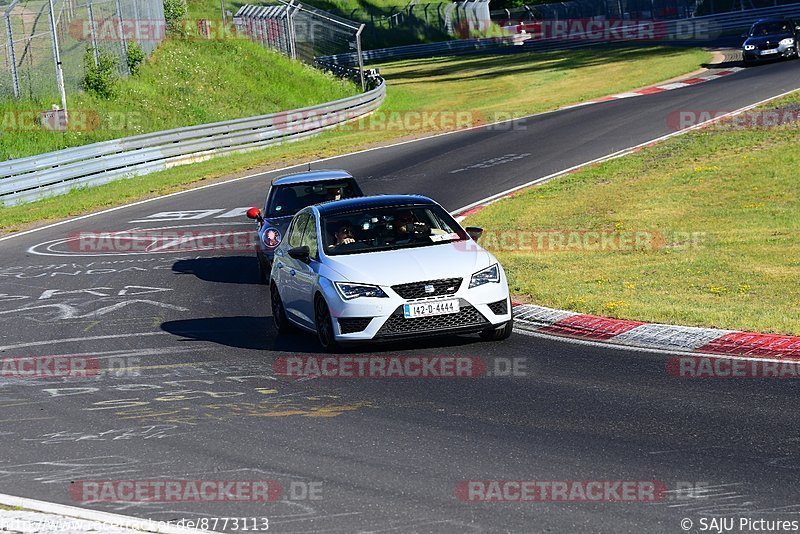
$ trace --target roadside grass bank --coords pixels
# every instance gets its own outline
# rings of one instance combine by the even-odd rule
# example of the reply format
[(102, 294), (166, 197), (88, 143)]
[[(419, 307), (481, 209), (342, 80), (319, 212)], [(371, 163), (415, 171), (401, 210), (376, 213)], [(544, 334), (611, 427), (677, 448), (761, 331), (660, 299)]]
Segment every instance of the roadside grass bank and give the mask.
[[(558, 52), (543, 54), (517, 54), (505, 56), (478, 56), (401, 61), (382, 65), (381, 70), (388, 83), (387, 99), (382, 108), (368, 118), (304, 141), (242, 154), (228, 156), (96, 187), (72, 191), (68, 194), (20, 206), (0, 208), (0, 232), (15, 231), (32, 223), (39, 224), (168, 193), (216, 180), (285, 166), (451, 129), (453, 113), (464, 112), (473, 126), (499, 119), (523, 116), (651, 84), (695, 70), (710, 57), (709, 53), (694, 49), (660, 48), (636, 48), (616, 50), (572, 52), (566, 59)], [(425, 123), (418, 120), (421, 113), (432, 118), (436, 112), (447, 118), (447, 123), (437, 119)]]
[(0, 160), (22, 157), (79, 145), (172, 128), (258, 115), (317, 104), (357, 94), (355, 85), (242, 39), (210, 40), (169, 39), (159, 46), (140, 68), (136, 75), (120, 79), (111, 98), (105, 99), (86, 92), (70, 94), (68, 107), (72, 124), (67, 132), (52, 131), (37, 126), (18, 112), (29, 111), (31, 117), (50, 107), (50, 102), (26, 101), (7, 101), (0, 103), (0, 112), (4, 118), (3, 131), (0, 137)]
[[(640, 321), (800, 335), (800, 154), (799, 93), (795, 93), (743, 116), (740, 126), (734, 121), (677, 137), (633, 154), (593, 166), (499, 201), (468, 217), (465, 224), (485, 227), (484, 247), (493, 248), (508, 273), (511, 292), (522, 301), (579, 312)], [(786, 123), (776, 127), (751, 126), (776, 110)]]

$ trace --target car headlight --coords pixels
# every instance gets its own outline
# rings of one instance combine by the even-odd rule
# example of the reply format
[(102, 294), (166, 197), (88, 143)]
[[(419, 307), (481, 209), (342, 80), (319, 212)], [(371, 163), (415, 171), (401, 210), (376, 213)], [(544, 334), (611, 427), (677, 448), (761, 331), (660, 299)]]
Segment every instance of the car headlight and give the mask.
[(744, 50), (750, 51), (755, 49), (755, 46), (753, 45), (744, 45)]
[(782, 39), (779, 43), (780, 46), (793, 46), (795, 41), (794, 42), (794, 38), (784, 38), (786, 39)]
[(493, 265), (474, 274), (472, 276), (469, 286), (471, 288), (483, 285), (487, 283), (500, 283), (500, 272), (498, 264), (493, 264)]
[(345, 282), (335, 282), (333, 283), (344, 300), (349, 300), (361, 297), (384, 298), (388, 298), (388, 296), (379, 286), (373, 285), (361, 284)]

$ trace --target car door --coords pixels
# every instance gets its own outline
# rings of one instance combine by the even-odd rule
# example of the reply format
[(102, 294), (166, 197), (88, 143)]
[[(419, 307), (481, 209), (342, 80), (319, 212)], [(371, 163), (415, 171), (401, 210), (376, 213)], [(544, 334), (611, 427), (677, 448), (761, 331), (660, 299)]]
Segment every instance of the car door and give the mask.
[(297, 302), (297, 315), (310, 326), (315, 327), (314, 306), (314, 293), (317, 283), (320, 268), (317, 226), (317, 219), (311, 212), (299, 245), (309, 247), (309, 263), (297, 261), (296, 273), (294, 278)]
[(296, 277), (298, 269), (304, 263), (289, 256), (289, 250), (300, 245), (304, 231), (309, 219), (309, 212), (302, 212), (294, 217), (287, 233), (286, 244), (279, 247), (276, 252), (275, 267), (279, 273), (277, 280), (279, 284), (279, 290), (287, 315), (294, 321), (311, 327), (298, 311), (299, 301), (299, 294)]

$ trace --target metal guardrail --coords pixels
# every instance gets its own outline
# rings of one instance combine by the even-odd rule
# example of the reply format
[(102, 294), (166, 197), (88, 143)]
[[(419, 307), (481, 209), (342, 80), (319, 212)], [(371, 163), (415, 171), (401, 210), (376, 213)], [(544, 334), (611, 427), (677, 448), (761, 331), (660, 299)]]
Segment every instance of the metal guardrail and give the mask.
[[(781, 16), (800, 20), (800, 3), (773, 7), (753, 9), (680, 19), (640, 21), (627, 21), (636, 24), (650, 24), (654, 26), (656, 34), (654, 38), (649, 40), (623, 38), (610, 40), (599, 40), (593, 37), (591, 32), (570, 33), (568, 37), (541, 37), (531, 34), (518, 34), (514, 36), (492, 38), (453, 40), (428, 44), (403, 46), (363, 51), (362, 56), (365, 63), (369, 62), (426, 57), (439, 54), (444, 55), (454, 55), (476, 50), (490, 51), (514, 45), (523, 44), (515, 51), (551, 51), (583, 48), (602, 45), (639, 43), (644, 44), (678, 43), (685, 42), (694, 46), (702, 46), (703, 41), (711, 44), (718, 38), (736, 32), (747, 30), (754, 21), (760, 18), (775, 16)], [(345, 65), (354, 65), (357, 57), (355, 53), (327, 56), (323, 58), (329, 63)], [(580, 19), (585, 23), (587, 19)]]
[[(453, 40), (415, 45), (409, 45), (363, 51), (362, 56), (364, 63), (387, 60), (419, 58), (433, 56), (438, 54), (451, 55), (473, 51), (484, 50), (488, 51), (515, 45), (522, 44), (527, 37), (521, 35), (515, 36)], [(357, 53), (347, 53), (327, 56), (316, 58), (329, 64), (348, 65), (357, 65)]]
[(63, 193), (78, 187), (100, 185), (111, 181), (155, 172), (175, 166), (201, 161), (222, 154), (246, 151), (300, 140), (370, 113), (379, 107), (385, 98), (386, 90), (385, 83), (376, 72), (372, 70), (370, 84), (373, 88), (362, 94), (319, 105), (284, 112), (207, 124), (145, 134), (66, 149), (0, 163), (0, 204), (7, 206), (28, 202)]

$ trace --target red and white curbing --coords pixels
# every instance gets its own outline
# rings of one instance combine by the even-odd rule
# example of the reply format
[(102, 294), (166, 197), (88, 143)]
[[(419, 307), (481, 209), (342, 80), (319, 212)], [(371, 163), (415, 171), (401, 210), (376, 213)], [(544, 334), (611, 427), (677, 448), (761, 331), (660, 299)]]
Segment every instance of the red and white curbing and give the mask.
[(665, 83), (648, 87), (641, 89), (609, 96), (602, 97), (577, 104), (567, 106), (560, 109), (567, 109), (614, 100), (623, 99), (654, 94), (676, 89), (678, 89), (710, 81), (744, 70), (742, 67), (732, 67), (732, 68), (719, 71), (712, 71), (706, 74), (669, 83)]
[(785, 360), (800, 361), (800, 337), (728, 330), (647, 323), (636, 321), (609, 318), (525, 304), (514, 304), (515, 327), (525, 331), (648, 349), (753, 358), (774, 358)]

